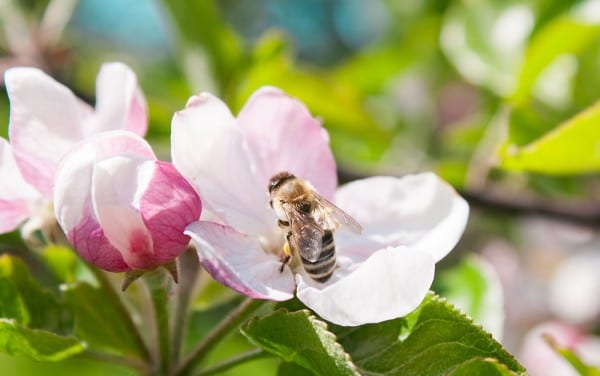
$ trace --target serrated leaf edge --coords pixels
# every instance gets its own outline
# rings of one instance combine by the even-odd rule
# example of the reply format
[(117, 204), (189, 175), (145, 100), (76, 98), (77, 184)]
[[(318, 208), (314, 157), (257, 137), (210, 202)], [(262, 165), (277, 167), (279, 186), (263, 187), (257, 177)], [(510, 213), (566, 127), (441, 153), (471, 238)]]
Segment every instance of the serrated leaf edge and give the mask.
[[(505, 353), (508, 359), (512, 360), (512, 361), (523, 369), (523, 372), (510, 371), (518, 375), (526, 375), (526, 372), (524, 368), (517, 360), (514, 356), (504, 349), (500, 342), (495, 339), (492, 334), (485, 330), (482, 325), (473, 320), (469, 315), (464, 312), (459, 308), (455, 306), (445, 298), (430, 291), (424, 300), (425, 301), (429, 299), (437, 302), (442, 304), (449, 309), (457, 313), (460, 317), (464, 318), (467, 322), (477, 328), (489, 338), (493, 342), (495, 347), (499, 349)], [(413, 329), (413, 331), (418, 327), (423, 324), (417, 324)], [(498, 362), (500, 364), (505, 365), (504, 363)], [(491, 357), (488, 359), (497, 359)]]
[(465, 362), (459, 364), (451, 370), (448, 371), (448, 376), (449, 376), (453, 375), (456, 369), (457, 368), (466, 363), (472, 362), (478, 360), (488, 363), (493, 363), (512, 375), (519, 376), (526, 376), (526, 373), (518, 373), (508, 368), (505, 364), (500, 362), (497, 358), (489, 357), (474, 357), (476, 358), (472, 358)]
[[(295, 311), (290, 311), (284, 307), (271, 312), (261, 317), (254, 317), (241, 326), (240, 330), (244, 336), (254, 344), (258, 346), (263, 347), (258, 344), (246, 333), (244, 328), (252, 325), (259, 320), (282, 313), (290, 314), (297, 313), (301, 313), (305, 314), (310, 322), (321, 330), (319, 337), (322, 334), (333, 342), (333, 346), (343, 355), (347, 365), (349, 366), (354, 375), (359, 376), (361, 375), (351, 357), (337, 340), (337, 336), (329, 330), (327, 323), (316, 316), (310, 311), (306, 309)], [(266, 351), (270, 352), (267, 348)], [(297, 364), (302, 367), (302, 365), (295, 363)]]
[(356, 375), (360, 375), (357, 367), (354, 363), (349, 353), (347, 353), (343, 346), (339, 343), (336, 335), (330, 331), (329, 332), (328, 324), (314, 315), (308, 310), (301, 310), (305, 312), (308, 316), (309, 321), (317, 326), (321, 327), (323, 331), (325, 336), (332, 340), (335, 348), (342, 353), (344, 357), (346, 362), (354, 373)]

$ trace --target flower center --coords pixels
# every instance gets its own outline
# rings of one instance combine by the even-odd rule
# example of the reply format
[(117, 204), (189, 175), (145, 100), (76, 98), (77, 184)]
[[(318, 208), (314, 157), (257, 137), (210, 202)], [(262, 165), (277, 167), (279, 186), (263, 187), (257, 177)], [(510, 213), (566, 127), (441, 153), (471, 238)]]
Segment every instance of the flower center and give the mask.
[[(278, 228), (268, 236), (263, 235), (259, 237), (259, 239), (261, 246), (266, 253), (275, 257), (282, 263), (286, 260), (286, 251), (292, 256), (290, 260), (288, 260), (287, 264), (293, 271), (299, 266), (297, 258), (295, 255), (291, 254), (292, 252), (287, 243), (285, 239), (285, 234)], [(284, 248), (288, 248), (285, 251)]]
[(21, 233), (24, 240), (33, 247), (40, 247), (49, 242), (55, 244), (69, 244), (55, 217), (53, 205), (51, 201), (40, 199), (31, 204), (31, 216), (21, 228)]
[(283, 234), (279, 231), (272, 233), (268, 235), (263, 235), (259, 236), (259, 239), (262, 249), (268, 254), (280, 257), (283, 255), (283, 248), (285, 241)]

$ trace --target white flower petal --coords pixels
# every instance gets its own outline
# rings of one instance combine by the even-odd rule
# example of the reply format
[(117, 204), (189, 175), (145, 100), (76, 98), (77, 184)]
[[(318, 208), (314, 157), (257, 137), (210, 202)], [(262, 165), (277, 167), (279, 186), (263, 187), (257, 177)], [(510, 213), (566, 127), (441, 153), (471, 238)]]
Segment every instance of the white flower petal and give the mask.
[(172, 154), (173, 164), (197, 189), (203, 202), (204, 211), (208, 210), (222, 221), (239, 230), (248, 233), (259, 233), (271, 228), (275, 222), (274, 215), (268, 207), (268, 199), (265, 186), (259, 187), (252, 171), (239, 129), (235, 125), (235, 121), (226, 106), (217, 98), (209, 94), (203, 94), (200, 96), (191, 98), (185, 110), (175, 113), (172, 124)]
[(294, 290), (294, 279), (289, 267), (280, 272), (281, 263), (275, 256), (266, 254), (262, 249), (257, 238), (242, 234), (229, 227), (211, 222), (199, 221), (189, 225), (185, 234), (190, 236), (196, 247), (200, 261), (207, 270), (216, 280), (240, 293), (254, 298), (280, 301), (292, 299)]
[(345, 326), (355, 326), (370, 323), (375, 323), (403, 316), (414, 310), (420, 303), (427, 293), (432, 283), (434, 272), (434, 262), (429, 254), (421, 252), (415, 252), (409, 248), (399, 247), (394, 248), (390, 247), (376, 252), (356, 269), (332, 283), (320, 284), (307, 278), (300, 274), (296, 274), (297, 286), (297, 297), (320, 316), (335, 324)]
[(590, 297), (600, 297), (600, 276), (598, 272), (600, 269), (600, 255), (597, 246), (573, 255), (566, 259), (557, 267), (553, 277), (549, 285), (549, 307), (556, 316), (568, 322), (583, 325), (590, 322), (600, 316), (600, 299), (590, 299)]
[(31, 186), (25, 181), (18, 168), (9, 144), (5, 139), (0, 138), (0, 234), (16, 229), (21, 222), (33, 214), (33, 209), (36, 203), (41, 201), (41, 195)]
[[(334, 202), (359, 222), (363, 227), (363, 236), (382, 245), (401, 245), (409, 247), (416, 251), (423, 251), (431, 254), (436, 262), (442, 258), (455, 246), (463, 232), (468, 219), (469, 207), (465, 200), (456, 193), (452, 187), (430, 172), (400, 178), (386, 177), (374, 177), (355, 181), (339, 188)], [(340, 242), (355, 241), (344, 236), (340, 236)], [(367, 253), (362, 257), (368, 257)]]
[(154, 161), (117, 156), (95, 163), (92, 179), (92, 199), (95, 215), (107, 238), (121, 253), (125, 261), (130, 267), (138, 269), (147, 269), (155, 266), (153, 240), (149, 231), (146, 227), (139, 209), (139, 198), (146, 186), (144, 182), (149, 181), (154, 170)]
[(112, 156), (125, 154), (126, 155), (149, 159), (156, 159), (150, 146), (144, 139), (126, 131), (114, 131), (103, 133), (78, 146), (66, 155), (58, 170), (54, 192), (54, 206), (57, 219), (66, 234), (83, 221), (85, 216), (90, 215), (91, 196), (92, 176), (95, 162)]
[(38, 69), (32, 68), (14, 68), (8, 70), (5, 75), (5, 83), (10, 102), (10, 138), (15, 157), (26, 180), (48, 198), (52, 196), (52, 187), (55, 171), (62, 156), (77, 142), (83, 137), (83, 130), (82, 123), (92, 112), (92, 108), (80, 100), (66, 87)]
[(172, 120), (171, 142), (172, 146), (172, 162), (182, 174), (192, 181), (202, 179), (202, 170), (197, 167), (195, 154), (199, 152), (205, 155), (205, 150), (209, 150), (214, 139), (220, 135), (223, 129), (235, 126), (235, 120), (228, 108), (221, 100), (208, 93), (204, 93), (189, 98), (186, 108), (175, 113)]
[(95, 113), (90, 117), (85, 125), (84, 131), (89, 135), (105, 131), (121, 129), (129, 130), (141, 136), (145, 135), (147, 128), (147, 105), (141, 89), (139, 88), (136, 75), (128, 66), (122, 63), (115, 62), (103, 64), (97, 77), (96, 86), (96, 102)]
[(308, 181), (324, 196), (331, 199), (337, 185), (336, 165), (329, 144), (329, 138), (327, 133), (321, 126), (320, 122), (312, 116), (306, 106), (298, 100), (287, 95), (277, 88), (265, 87), (256, 91), (247, 102), (238, 117), (238, 123), (256, 167), (256, 172), (259, 184), (265, 191), (271, 177), (279, 172), (288, 171), (303, 179)]

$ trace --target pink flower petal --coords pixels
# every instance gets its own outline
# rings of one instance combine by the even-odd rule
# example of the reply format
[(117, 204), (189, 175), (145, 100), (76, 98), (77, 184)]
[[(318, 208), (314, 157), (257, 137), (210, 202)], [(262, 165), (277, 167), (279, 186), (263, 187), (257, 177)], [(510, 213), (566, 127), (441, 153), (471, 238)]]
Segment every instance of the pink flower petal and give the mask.
[(66, 233), (68, 239), (82, 257), (88, 262), (105, 270), (113, 272), (122, 272), (131, 269), (125, 262), (120, 252), (111, 244), (94, 216), (90, 214), (92, 210), (91, 203), (86, 204), (86, 213), (78, 223)]
[(258, 239), (235, 231), (233, 228), (211, 222), (199, 221), (189, 225), (186, 234), (191, 236), (198, 252), (199, 259), (208, 272), (219, 282), (242, 294), (255, 298), (280, 301), (292, 299), (294, 289), (294, 279), (289, 268), (284, 268), (283, 273), (279, 271), (281, 263), (275, 256), (266, 254), (262, 249)]
[(542, 336), (546, 335), (550, 336), (559, 346), (568, 347), (578, 355), (584, 363), (594, 366), (600, 366), (600, 338), (588, 335), (577, 328), (560, 322), (545, 322), (528, 331), (524, 338), (518, 353), (518, 358), (527, 369), (529, 375), (534, 376), (575, 376), (580, 374), (562, 357), (554, 351)]
[(328, 198), (333, 197), (337, 184), (336, 165), (329, 144), (329, 138), (327, 133), (321, 126), (320, 122), (312, 116), (304, 104), (279, 90), (271, 87), (265, 87), (254, 93), (243, 108), (238, 117), (238, 122), (256, 166), (256, 172), (260, 186), (266, 188), (271, 177), (277, 173), (284, 171), (288, 171), (308, 181), (324, 196)]
[(183, 233), (187, 225), (199, 219), (201, 210), (200, 199), (192, 186), (175, 170), (174, 166), (169, 163), (156, 161), (154, 171), (146, 189), (140, 200), (140, 210), (145, 224), (152, 235), (153, 242), (156, 252), (155, 256), (157, 264), (162, 264), (172, 260), (180, 254), (188, 244), (191, 238)]
[(118, 156), (100, 161), (95, 166), (92, 178), (92, 200), (96, 217), (106, 236), (113, 245), (118, 249), (129, 266), (136, 269), (149, 269), (157, 265), (155, 257), (153, 239), (144, 222), (138, 207), (140, 191), (146, 186), (139, 181), (148, 181), (153, 171), (154, 161), (141, 159), (127, 158)]
[(271, 229), (275, 221), (274, 215), (268, 206), (267, 187), (258, 185), (252, 171), (239, 129), (235, 125), (234, 120), (226, 106), (217, 98), (208, 93), (191, 98), (185, 110), (175, 113), (172, 124), (172, 157), (174, 165), (195, 187), (202, 198), (204, 209), (209, 211), (222, 221), (241, 231), (248, 233), (258, 233)]
[(8, 70), (5, 75), (5, 82), (10, 102), (10, 138), (14, 154), (25, 179), (46, 197), (52, 197), (52, 185), (55, 172), (60, 159), (83, 135), (82, 123), (91, 113), (91, 108), (86, 104), (78, 99), (70, 90), (41, 71), (34, 68), (14, 68)]
[(39, 193), (24, 180), (14, 158), (9, 143), (4, 139), (0, 137), (0, 233), (10, 232), (17, 228), (22, 221), (32, 215), (32, 209), (36, 202), (41, 201), (41, 197)]
[[(359, 222), (363, 228), (363, 236), (382, 245), (403, 245), (418, 251), (430, 253), (436, 262), (442, 258), (455, 246), (463, 232), (467, 222), (469, 210), (468, 204), (447, 184), (431, 173), (424, 173), (401, 178), (385, 177), (375, 177), (352, 182), (340, 188), (336, 194), (335, 203)], [(341, 243), (355, 241), (343, 235), (339, 237)], [(368, 257), (367, 253), (362, 257)]]
[[(345, 326), (355, 326), (370, 323), (375, 323), (403, 316), (414, 310), (421, 302), (430, 288), (434, 274), (434, 261), (428, 253), (416, 252), (403, 247), (394, 248), (390, 247), (376, 252), (354, 270), (330, 283), (320, 284), (301, 274), (296, 274), (297, 286), (297, 297), (320, 316), (335, 324)], [(335, 271), (344, 274), (343, 269)]]
[(555, 267), (554, 274), (549, 284), (548, 304), (551, 311), (557, 317), (571, 323), (585, 324), (592, 322), (600, 316), (600, 301), (596, 299), (589, 299), (589, 297), (600, 296), (600, 276), (598, 272), (600, 268), (600, 255), (593, 245), (591, 249), (572, 254)]
[(82, 257), (89, 262), (103, 269), (114, 272), (124, 271), (129, 269), (120, 253), (110, 242), (106, 237), (94, 213), (91, 198), (91, 186), (95, 153), (89, 144), (72, 152), (61, 165), (57, 174), (54, 201), (55, 212), (57, 219), (68, 239)]
[(142, 136), (146, 134), (148, 121), (146, 101), (138, 84), (135, 73), (126, 65), (122, 63), (105, 63), (101, 68), (96, 80), (96, 105), (95, 112), (85, 125), (85, 131), (88, 135), (110, 130), (125, 129)]

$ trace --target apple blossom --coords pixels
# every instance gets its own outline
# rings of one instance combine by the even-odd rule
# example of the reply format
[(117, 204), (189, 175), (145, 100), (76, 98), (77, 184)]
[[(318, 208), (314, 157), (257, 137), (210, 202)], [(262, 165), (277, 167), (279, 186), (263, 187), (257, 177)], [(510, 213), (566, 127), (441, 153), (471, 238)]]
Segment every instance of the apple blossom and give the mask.
[(578, 252), (571, 254), (557, 266), (549, 283), (548, 305), (552, 313), (566, 322), (583, 325), (595, 322), (600, 318), (600, 300), (588, 298), (600, 295), (600, 277), (598, 273), (600, 266), (600, 256), (598, 252), (599, 242), (592, 242), (589, 246)]
[(34, 216), (34, 211), (37, 203), (43, 200), (42, 196), (37, 190), (27, 183), (19, 170), (13, 155), (10, 144), (4, 139), (0, 137), (0, 233), (12, 231), (17, 228), (20, 223), (27, 218)]
[(158, 161), (147, 142), (133, 133), (124, 131), (111, 131), (92, 137), (75, 148), (65, 156), (57, 173), (54, 199), (56, 216), (68, 239), (85, 260), (103, 269), (114, 272), (134, 270), (149, 270), (172, 261), (186, 248), (190, 239), (183, 233), (186, 226), (199, 218), (201, 209), (200, 200), (195, 190), (177, 171), (170, 163)]
[(561, 322), (551, 321), (539, 324), (527, 332), (523, 340), (517, 357), (527, 369), (529, 375), (536, 376), (575, 376), (580, 374), (573, 366), (553, 349), (544, 337), (547, 336), (559, 346), (568, 348), (577, 354), (583, 362), (592, 366), (600, 366), (600, 338), (587, 334), (577, 327)]
[[(12, 215), (0, 217), (0, 232), (12, 231), (24, 219), (31, 218), (23, 229), (24, 237), (35, 230), (56, 224), (52, 212), (52, 192), (56, 170), (61, 159), (74, 145), (95, 134), (109, 130), (124, 129), (143, 136), (147, 128), (147, 116), (146, 103), (134, 73), (123, 63), (107, 63), (102, 66), (96, 80), (96, 105), (94, 109), (79, 99), (67, 88), (37, 68), (23, 67), (8, 69), (5, 74), (5, 83), (10, 103), (10, 118), (9, 127), (10, 149), (3, 140), (3, 157), (0, 161), (0, 178), (10, 189), (3, 189), (1, 200), (12, 199), (13, 203), (5, 201), (9, 208)], [(29, 188), (23, 188), (25, 181)]]
[[(292, 298), (295, 290), (298, 298), (325, 319), (337, 324), (349, 326), (378, 322), (405, 315), (417, 307), (427, 293), (433, 279), (435, 262), (442, 258), (454, 247), (465, 227), (468, 215), (468, 205), (451, 187), (430, 173), (407, 176), (402, 178), (376, 177), (353, 182), (336, 190), (337, 180), (335, 162), (329, 146), (328, 134), (302, 103), (273, 88), (262, 88), (251, 97), (236, 119), (219, 98), (206, 93), (191, 97), (185, 109), (175, 114), (172, 123), (172, 157), (174, 165), (195, 186), (203, 200), (204, 209), (202, 219), (188, 226), (186, 233), (192, 237), (203, 265), (216, 280), (243, 294), (255, 298), (280, 301)], [(320, 194), (329, 199), (359, 222), (364, 229), (361, 237), (342, 230), (335, 233), (337, 267), (331, 279), (324, 283), (313, 281), (295, 262), (280, 270), (285, 240), (274, 213), (268, 206), (267, 185), (271, 177), (282, 171), (287, 171), (311, 183)]]

